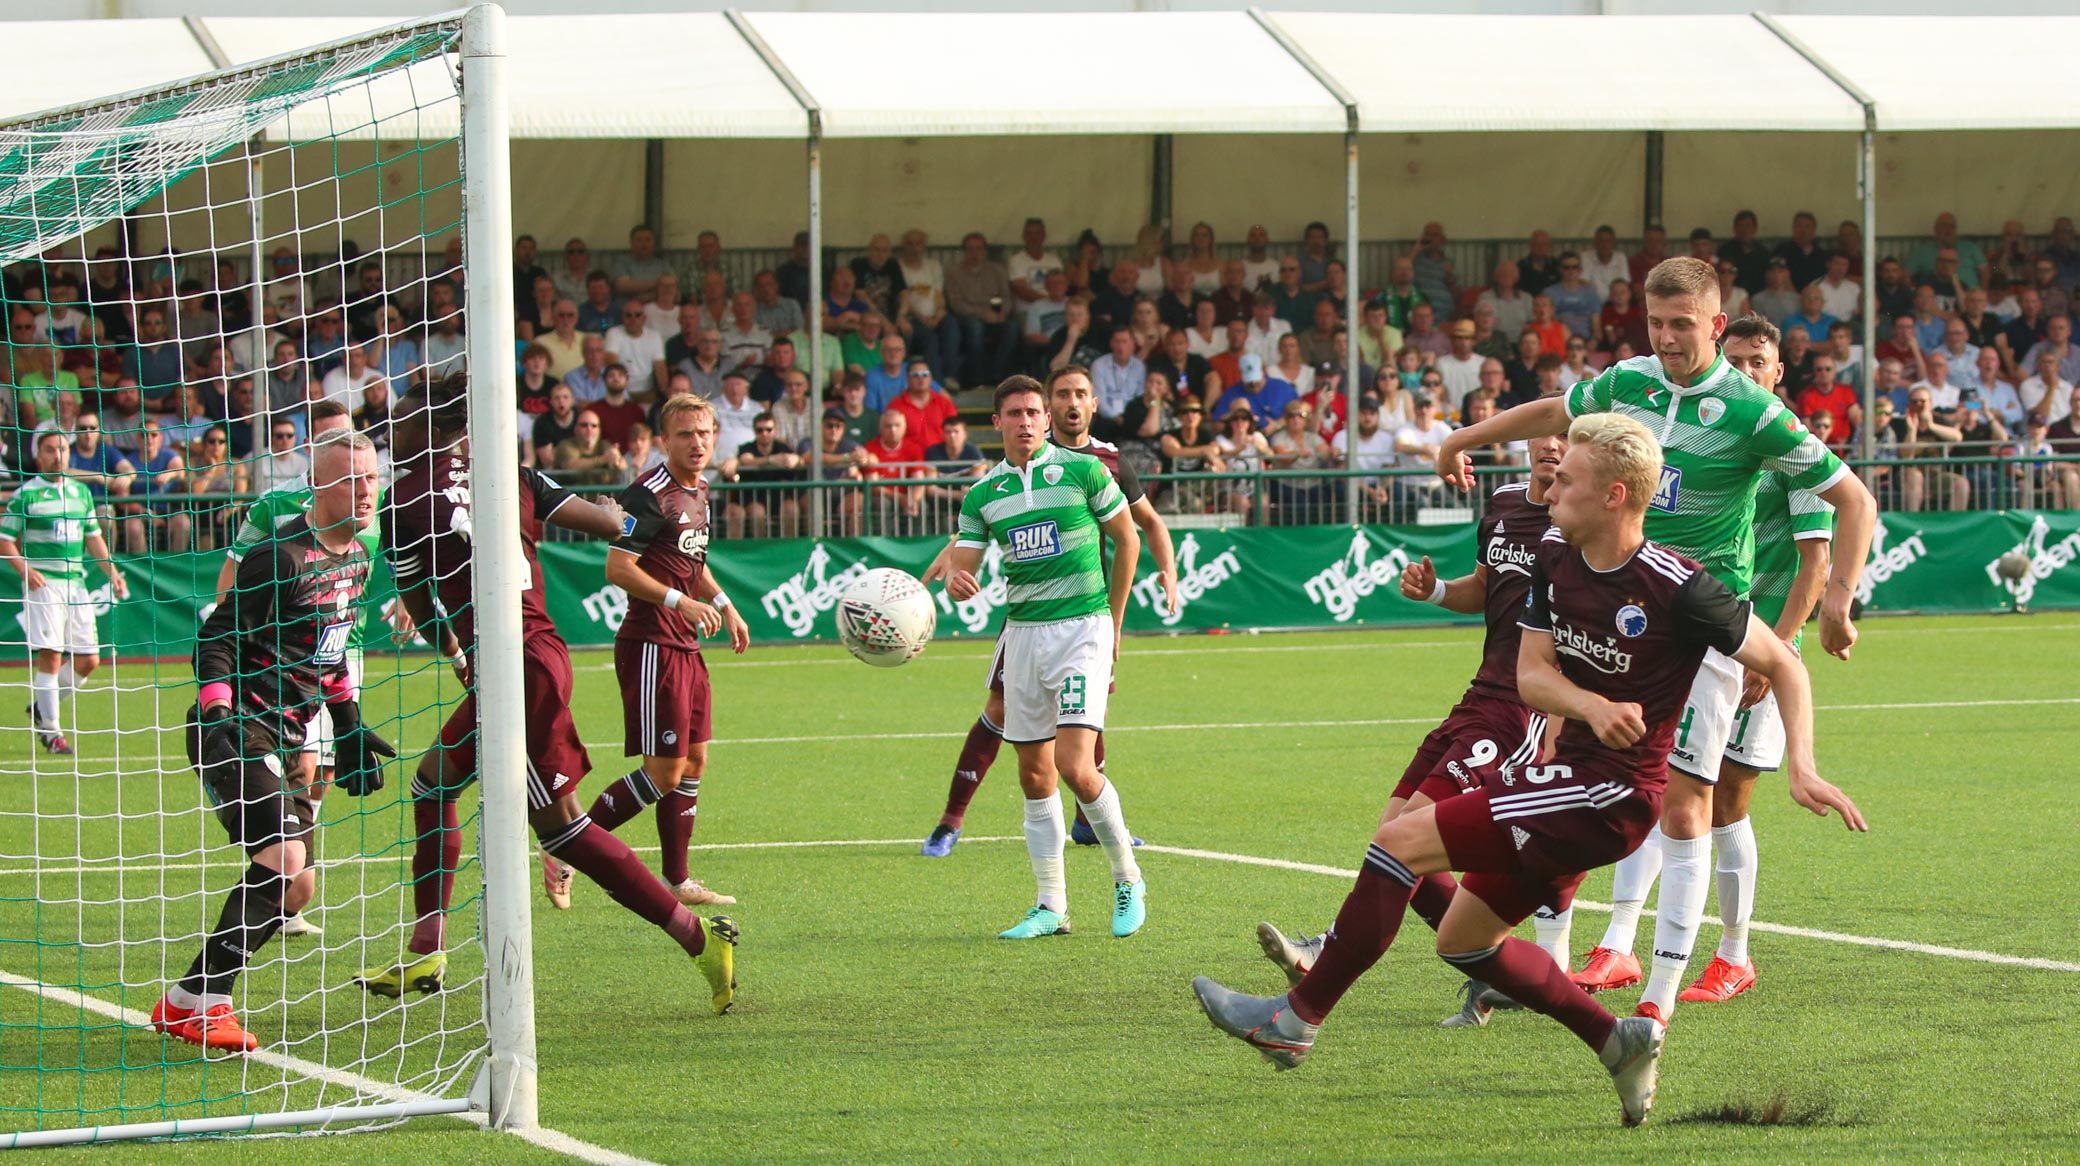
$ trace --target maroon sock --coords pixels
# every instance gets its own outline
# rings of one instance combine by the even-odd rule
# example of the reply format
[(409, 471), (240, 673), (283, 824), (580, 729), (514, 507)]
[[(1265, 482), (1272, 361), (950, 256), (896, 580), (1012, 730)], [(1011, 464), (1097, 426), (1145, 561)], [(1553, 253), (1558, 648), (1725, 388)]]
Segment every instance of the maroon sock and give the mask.
[(652, 873), (625, 843), (583, 816), (555, 835), (543, 840), (544, 848), (603, 888), (613, 900), (650, 923), (665, 930), (691, 954), (699, 954), (705, 943), (696, 919)]
[(659, 800), (655, 787), (643, 770), (638, 768), (609, 786), (599, 794), (586, 815), (596, 824), (611, 832), (638, 814), (644, 808)]
[(1326, 937), (1324, 948), (1303, 980), (1288, 995), (1296, 1015), (1309, 1023), (1320, 1024), (1345, 992), (1388, 950), (1397, 934), (1417, 877), (1376, 843), (1370, 846), (1355, 884)]
[(444, 949), (445, 913), (451, 902), (454, 879), (460, 860), (461, 841), (457, 806), (451, 801), (426, 798), (413, 801), (415, 837), (412, 860), (414, 910), (416, 918), (408, 949), (415, 954), (430, 954)]
[(655, 813), (662, 855), (663, 878), (668, 886), (677, 886), (689, 879), (688, 858), (691, 839), (697, 819), (697, 806), (700, 778), (688, 777), (657, 802)]
[(1411, 897), (1410, 906), (1416, 913), (1433, 931), (1437, 930), (1458, 886), (1456, 879), (1449, 873), (1439, 872), (1423, 876), (1418, 882)]
[(1002, 743), (1001, 729), (984, 716), (979, 718), (968, 732), (957, 761), (941, 820), (942, 825), (957, 829), (963, 824), (966, 811), (976, 792), (998, 754)]
[(1532, 943), (1508, 937), (1499, 946), (1483, 951), (1442, 957), (1469, 976), (1482, 981), (1530, 1009), (1558, 1020), (1587, 1044), (1592, 1052), (1601, 1053), (1616, 1024), (1616, 1018), (1570, 979), (1548, 954)]

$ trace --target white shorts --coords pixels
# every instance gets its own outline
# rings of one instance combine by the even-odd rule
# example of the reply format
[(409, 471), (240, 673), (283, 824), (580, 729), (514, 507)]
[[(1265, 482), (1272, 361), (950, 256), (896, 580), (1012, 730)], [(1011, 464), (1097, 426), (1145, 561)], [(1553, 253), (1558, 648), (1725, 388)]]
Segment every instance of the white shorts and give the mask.
[(44, 586), (25, 592), (21, 620), (28, 648), (33, 651), (50, 651), (81, 655), (98, 654), (99, 644), (94, 603), (82, 581), (47, 578)]
[(1004, 739), (1016, 745), (1055, 739), (1059, 727), (1103, 729), (1113, 668), (1114, 630), (1109, 612), (1038, 625), (1006, 626), (1002, 636), (1005, 706)]
[(1724, 753), (1725, 759), (1760, 772), (1776, 771), (1782, 764), (1786, 743), (1786, 737), (1774, 689), (1754, 706), (1737, 711), (1732, 724), (1732, 732)]
[[(317, 754), (317, 763), (321, 766), (330, 765), (334, 757), (332, 722), (328, 708), (322, 704), (307, 726), (301, 753)], [(346, 656), (346, 665), (352, 689), (359, 696), (361, 691), (364, 671), (363, 656), (361, 650), (350, 650)]]
[(1719, 763), (1726, 748), (1743, 685), (1743, 667), (1732, 658), (1714, 649), (1707, 651), (1694, 680), (1669, 757), (1669, 766), (1709, 785), (1716, 783)]

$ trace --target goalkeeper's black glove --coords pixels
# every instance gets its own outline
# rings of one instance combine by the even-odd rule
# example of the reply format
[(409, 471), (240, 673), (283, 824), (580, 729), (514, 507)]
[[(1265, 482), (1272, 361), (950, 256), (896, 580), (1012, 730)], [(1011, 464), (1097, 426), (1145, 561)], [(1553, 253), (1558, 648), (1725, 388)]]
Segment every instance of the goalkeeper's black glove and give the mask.
[(357, 701), (349, 700), (328, 705), (334, 731), (335, 783), (353, 797), (367, 796), (382, 789), (385, 782), (385, 761), (398, 756), (395, 748), (361, 723)]
[(227, 768), (234, 773), (243, 760), (242, 740), (238, 720), (232, 716), (230, 705), (218, 705), (202, 710), (200, 716), (201, 741), (199, 752), (204, 779), (214, 779), (223, 774)]

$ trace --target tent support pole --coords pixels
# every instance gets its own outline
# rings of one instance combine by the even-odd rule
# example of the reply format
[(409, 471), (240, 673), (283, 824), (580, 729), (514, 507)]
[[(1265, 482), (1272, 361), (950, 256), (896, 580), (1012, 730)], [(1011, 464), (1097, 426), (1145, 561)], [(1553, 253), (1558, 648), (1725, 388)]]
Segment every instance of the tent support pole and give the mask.
[[(1358, 101), (1272, 17), (1254, 5), (1246, 10), (1251, 19), (1321, 85), (1346, 113), (1345, 149), (1346, 163), (1346, 212), (1345, 231), (1346, 301), (1345, 308), (1347, 337), (1344, 372), (1345, 420), (1343, 429), (1344, 461), (1347, 468), (1355, 462), (1360, 397), (1369, 386), (1362, 384), (1359, 340), (1362, 311), (1359, 204), (1360, 191), (1358, 138), (1362, 127)], [(1356, 524), (1360, 520), (1361, 485), (1356, 475), (1344, 478), (1347, 521)]]
[(642, 221), (653, 230), (661, 248), (664, 238), (664, 192), (665, 146), (662, 139), (646, 139), (644, 157), (644, 205)]
[(1862, 213), (1863, 251), (1863, 407), (1866, 423), (1860, 427), (1860, 453), (1865, 460), (1874, 456), (1876, 438), (1868, 421), (1874, 417), (1877, 325), (1876, 258), (1877, 245), (1875, 140), (1878, 130), (1878, 112), (1875, 100), (1844, 74), (1810, 48), (1769, 14), (1758, 11), (1752, 14), (1755, 19), (1831, 81), (1862, 108), (1865, 121), (1859, 143), (1857, 170)]
[(1643, 209), (1643, 229), (1665, 225), (1663, 207), (1665, 134), (1661, 131), (1655, 130), (1646, 132), (1645, 146)]
[(806, 195), (809, 242), (809, 302), (806, 316), (810, 353), (809, 364), (811, 409), (819, 419), (810, 441), (810, 538), (822, 538), (825, 532), (826, 491), (820, 487), (824, 468), (821, 421), (825, 375), (823, 335), (823, 238), (821, 204), (821, 149), (823, 133), (820, 105), (759, 34), (741, 10), (729, 9), (723, 15), (804, 111), (806, 118)]
[(1174, 139), (1171, 134), (1155, 134), (1152, 140), (1152, 168), (1150, 188), (1151, 201), (1148, 221), (1169, 231), (1174, 213), (1174, 171), (1173, 167)]

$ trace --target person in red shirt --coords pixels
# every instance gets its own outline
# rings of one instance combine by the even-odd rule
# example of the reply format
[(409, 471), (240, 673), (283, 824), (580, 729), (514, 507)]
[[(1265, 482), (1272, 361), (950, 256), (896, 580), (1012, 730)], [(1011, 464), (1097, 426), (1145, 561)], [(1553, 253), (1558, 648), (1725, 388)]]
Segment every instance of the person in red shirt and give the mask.
[[(864, 447), (870, 459), (862, 468), (862, 475), (871, 480), (896, 480), (930, 474), (929, 468), (922, 465), (924, 448), (909, 435), (908, 421), (904, 413), (892, 408), (881, 415), (877, 437)], [(873, 492), (880, 515), (882, 534), (921, 533), (922, 510), (925, 493), (923, 487), (886, 485), (874, 487)]]
[(1599, 316), (1595, 347), (1602, 352), (1614, 352), (1620, 343), (1630, 341), (1635, 351), (1643, 352), (1649, 349), (1644, 311), (1634, 298), (1632, 283), (1626, 280), (1613, 280), (1608, 290), (1608, 298)]
[(906, 432), (909, 439), (921, 450), (944, 441), (944, 423), (958, 415), (958, 409), (950, 397), (934, 384), (928, 362), (920, 357), (909, 361), (906, 371), (906, 390), (889, 403), (883, 414), (901, 414), (907, 422)]
[(1808, 418), (1817, 411), (1824, 411), (1833, 417), (1833, 431), (1843, 443), (1856, 431), (1862, 420), (1862, 411), (1856, 390), (1835, 380), (1836, 366), (1832, 353), (1820, 352), (1812, 357), (1809, 383), (1798, 395), (1795, 402), (1797, 413)]
[(1219, 394), (1225, 389), (1242, 383), (1239, 359), (1248, 351), (1248, 321), (1245, 317), (1230, 321), (1226, 327), (1227, 350), (1210, 358), (1208, 364), (1218, 380), (1206, 386), (1198, 386), (1202, 403), (1210, 408)]
[(631, 426), (645, 422), (647, 415), (645, 406), (633, 400), (628, 393), (629, 376), (625, 366), (617, 361), (607, 365), (603, 373), (606, 396), (588, 405), (587, 410), (596, 416), (600, 424), (601, 438), (627, 451)]
[(1533, 313), (1531, 322), (1526, 325), (1526, 330), (1535, 332), (1539, 339), (1541, 354), (1551, 354), (1564, 357), (1568, 331), (1567, 326), (1556, 318), (1554, 302), (1548, 297), (1542, 294), (1533, 298)]

